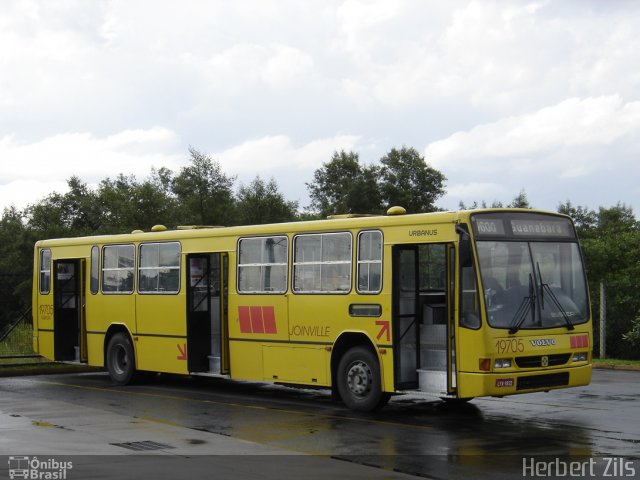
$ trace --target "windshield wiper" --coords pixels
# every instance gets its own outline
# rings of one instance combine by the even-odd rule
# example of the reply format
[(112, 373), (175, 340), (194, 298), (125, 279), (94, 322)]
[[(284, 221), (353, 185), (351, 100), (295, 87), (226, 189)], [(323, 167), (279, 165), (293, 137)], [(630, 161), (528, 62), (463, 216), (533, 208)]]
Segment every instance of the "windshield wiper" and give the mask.
[(539, 262), (537, 262), (538, 275), (540, 279), (540, 292), (542, 309), (544, 309), (544, 292), (546, 291), (551, 299), (553, 303), (561, 314), (566, 324), (566, 328), (569, 330), (574, 330), (574, 326), (569, 317), (567, 313), (562, 306), (557, 297), (553, 292), (549, 285), (543, 281), (540, 268)]
[(509, 330), (509, 334), (516, 334), (526, 319), (529, 312), (531, 310), (533, 320), (535, 323), (535, 290), (533, 286), (532, 274), (529, 274), (529, 295), (524, 297), (513, 318), (511, 326)]

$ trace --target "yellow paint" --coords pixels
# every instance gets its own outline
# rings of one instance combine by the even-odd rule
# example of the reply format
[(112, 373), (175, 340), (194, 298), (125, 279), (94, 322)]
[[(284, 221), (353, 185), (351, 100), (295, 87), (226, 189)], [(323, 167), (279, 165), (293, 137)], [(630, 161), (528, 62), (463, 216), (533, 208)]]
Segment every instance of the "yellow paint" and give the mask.
[[(223, 368), (227, 365), (223, 355), (229, 352), (228, 372), (232, 379), (266, 380), (299, 384), (329, 386), (333, 382), (330, 366), (336, 342), (346, 333), (359, 335), (373, 347), (379, 359), (383, 389), (391, 393), (395, 390), (394, 367), (392, 284), (393, 246), (441, 243), (457, 250), (459, 242), (457, 223), (469, 223), (470, 212), (443, 212), (431, 214), (380, 216), (245, 227), (164, 231), (41, 241), (35, 247), (33, 306), (34, 328), (34, 349), (47, 358), (54, 359), (54, 283), (52, 273), (50, 293), (39, 293), (39, 254), (42, 248), (51, 249), (51, 261), (66, 259), (83, 259), (86, 264), (84, 275), (88, 365), (104, 366), (105, 334), (112, 325), (123, 325), (132, 336), (137, 368), (144, 370), (188, 374), (187, 305), (187, 264), (189, 254), (225, 254), (228, 259), (226, 318), (222, 325)], [(130, 294), (92, 294), (90, 290), (91, 248), (112, 244), (134, 244), (137, 255), (142, 242), (177, 242), (181, 245), (180, 291), (176, 294), (141, 294), (136, 290)], [(488, 328), (482, 312), (484, 326), (477, 330), (458, 328), (454, 318), (459, 397), (516, 393), (508, 389), (495, 387), (496, 372), (479, 373), (478, 358), (507, 358), (513, 356), (498, 353), (495, 343), (501, 340), (523, 339), (522, 355), (548, 355), (569, 349), (569, 335), (587, 334), (592, 347), (591, 322), (577, 326), (572, 333), (561, 327), (541, 333), (522, 330), (511, 337), (502, 330)], [(297, 294), (292, 292), (292, 269), (294, 238), (297, 233), (349, 232), (352, 237), (351, 290), (338, 294)], [(289, 262), (286, 294), (241, 294), (237, 293), (237, 246), (239, 238), (270, 235), (287, 237)], [(357, 244), (358, 232), (377, 229), (383, 233), (382, 289), (379, 294), (366, 295), (357, 293)], [(263, 313), (273, 310), (274, 322), (273, 331), (243, 331), (240, 312), (248, 307)], [(381, 307), (380, 317), (351, 317), (349, 311), (350, 304), (373, 304)], [(589, 364), (571, 368), (571, 385), (583, 385), (590, 380)], [(553, 346), (533, 347), (528, 338), (551, 338), (558, 339)], [(459, 278), (456, 268), (453, 313), (457, 316), (459, 295)], [(509, 375), (536, 373), (530, 370), (518, 373), (515, 368)], [(389, 332), (385, 331), (384, 322), (389, 322)]]
[(300, 382), (307, 384), (323, 386), (329, 385), (327, 379), (327, 364), (328, 356), (324, 348), (315, 346), (303, 346), (293, 347), (286, 345), (263, 345), (264, 379), (269, 381)]
[(40, 421), (34, 420), (31, 425), (39, 427), (50, 428), (55, 427), (55, 425), (45, 421)]
[(186, 342), (185, 338), (175, 338), (144, 336), (134, 336), (134, 346), (136, 349), (136, 364), (138, 369), (148, 371), (157, 371), (169, 373), (184, 374), (188, 373), (186, 361), (178, 359), (184, 351)]

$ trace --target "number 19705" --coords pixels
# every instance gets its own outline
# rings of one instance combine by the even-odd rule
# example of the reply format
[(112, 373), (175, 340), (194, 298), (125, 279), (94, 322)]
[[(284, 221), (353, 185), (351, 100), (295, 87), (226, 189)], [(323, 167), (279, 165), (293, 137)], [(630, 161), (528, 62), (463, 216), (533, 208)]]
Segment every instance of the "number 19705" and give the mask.
[(522, 339), (517, 339), (500, 339), (496, 341), (495, 346), (499, 354), (510, 353), (515, 353), (524, 352), (525, 349), (524, 344)]

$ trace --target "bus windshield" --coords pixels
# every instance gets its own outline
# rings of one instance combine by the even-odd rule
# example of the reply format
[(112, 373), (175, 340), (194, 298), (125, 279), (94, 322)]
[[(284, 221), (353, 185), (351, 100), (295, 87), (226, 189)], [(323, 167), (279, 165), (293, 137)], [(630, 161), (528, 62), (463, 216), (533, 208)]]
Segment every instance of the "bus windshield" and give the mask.
[(588, 318), (588, 297), (581, 255), (576, 242), (530, 241), (477, 241), (477, 251), (488, 322), (490, 326), (497, 328), (508, 328), (513, 333), (519, 329), (539, 329), (565, 326), (569, 329), (573, 329), (573, 325), (586, 322)]

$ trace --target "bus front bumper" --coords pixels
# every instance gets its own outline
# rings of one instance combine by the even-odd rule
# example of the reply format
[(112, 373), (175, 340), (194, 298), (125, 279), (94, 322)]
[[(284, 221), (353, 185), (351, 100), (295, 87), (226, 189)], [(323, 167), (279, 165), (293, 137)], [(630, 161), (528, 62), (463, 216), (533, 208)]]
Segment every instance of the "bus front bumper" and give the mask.
[(542, 369), (530, 371), (515, 371), (502, 373), (484, 373), (460, 372), (458, 380), (458, 398), (466, 398), (488, 396), (502, 396), (571, 387), (588, 385), (591, 381), (592, 367), (590, 363), (586, 365), (556, 369)]

